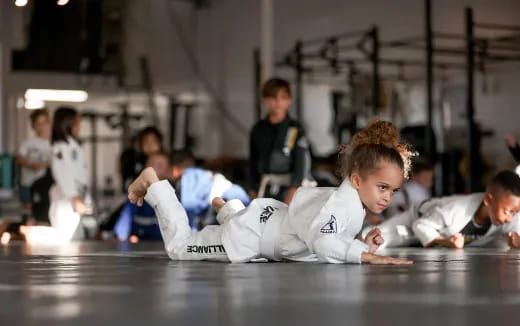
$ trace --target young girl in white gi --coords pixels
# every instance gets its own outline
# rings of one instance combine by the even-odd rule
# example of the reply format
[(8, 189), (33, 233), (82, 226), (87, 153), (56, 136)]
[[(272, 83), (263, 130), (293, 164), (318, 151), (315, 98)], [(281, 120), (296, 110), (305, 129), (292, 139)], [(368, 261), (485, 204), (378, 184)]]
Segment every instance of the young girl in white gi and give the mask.
[(81, 148), (78, 142), (78, 138), (80, 130), (80, 115), (74, 108), (62, 107), (56, 110), (54, 114), (52, 136), (51, 140), (53, 157), (51, 163), (51, 170), (55, 183), (50, 190), (51, 204), (49, 214), (51, 227), (26, 227), (21, 231), (25, 233), (26, 239), (29, 243), (42, 243), (57, 244), (70, 242), (79, 224), (81, 215), (86, 214), (89, 209), (85, 201), (87, 197), (87, 171)]
[(173, 190), (167, 181), (159, 181), (153, 169), (146, 168), (129, 188), (129, 199), (139, 205), (145, 200), (155, 209), (168, 255), (175, 260), (218, 260), (236, 262), (246, 262), (258, 258), (267, 258), (272, 260), (317, 261), (335, 263), (410, 264), (412, 261), (373, 254), (384, 241), (378, 229), (372, 231), (363, 239), (357, 239), (367, 210), (378, 214), (388, 206), (407, 175), (412, 154), (407, 145), (400, 143), (398, 131), (391, 123), (384, 121), (374, 121), (354, 136), (350, 144), (342, 152), (342, 173), (345, 181), (337, 188), (320, 188), (300, 187), (289, 206), (276, 200), (264, 198), (256, 199), (246, 208), (235, 199), (226, 203), (220, 198), (214, 199), (213, 204), (218, 211), (217, 219), (221, 225), (206, 227), (199, 232), (191, 232), (187, 217)]

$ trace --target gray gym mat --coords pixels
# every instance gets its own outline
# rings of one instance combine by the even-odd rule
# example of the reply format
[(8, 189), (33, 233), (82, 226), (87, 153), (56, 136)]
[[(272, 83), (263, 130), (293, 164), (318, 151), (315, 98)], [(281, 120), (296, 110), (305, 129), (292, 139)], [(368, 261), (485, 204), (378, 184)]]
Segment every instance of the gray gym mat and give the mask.
[(74, 243), (64, 248), (29, 248), (18, 242), (0, 250), (0, 325), (261, 325), (396, 325), (483, 324), (516, 325), (520, 317), (520, 251), (480, 249), (452, 250), (428, 249), (395, 249), (386, 251), (396, 256), (409, 257), (415, 260), (414, 266), (369, 266), (290, 263), (265, 263), (233, 264), (202, 262), (173, 262), (166, 257), (161, 243), (141, 243), (137, 245), (92, 242), (88, 243)]

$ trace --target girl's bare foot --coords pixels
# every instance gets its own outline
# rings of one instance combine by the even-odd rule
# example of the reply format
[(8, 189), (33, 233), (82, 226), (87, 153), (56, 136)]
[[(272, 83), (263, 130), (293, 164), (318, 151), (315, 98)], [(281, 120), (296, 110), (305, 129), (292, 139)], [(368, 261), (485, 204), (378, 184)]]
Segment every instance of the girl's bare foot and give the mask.
[(142, 206), (143, 204), (144, 197), (149, 186), (154, 183), (159, 181), (156, 173), (154, 169), (150, 167), (146, 167), (141, 173), (133, 183), (129, 186), (128, 191), (128, 197), (131, 202), (135, 203), (139, 206)]
[(226, 203), (221, 197), (215, 197), (212, 201), (212, 206), (214, 210), (218, 213), (220, 210)]
[(3, 232), (0, 238), (0, 241), (1, 245), (5, 246), (8, 245), (11, 239), (11, 234), (7, 232)]

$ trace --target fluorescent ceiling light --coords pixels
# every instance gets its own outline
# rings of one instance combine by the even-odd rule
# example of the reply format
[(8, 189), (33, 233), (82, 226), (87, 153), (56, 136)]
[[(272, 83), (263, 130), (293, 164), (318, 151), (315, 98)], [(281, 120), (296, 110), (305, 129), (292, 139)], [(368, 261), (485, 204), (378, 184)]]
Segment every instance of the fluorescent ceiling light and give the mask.
[(22, 7), (26, 6), (28, 2), (28, 0), (15, 0), (15, 6)]
[(196, 95), (194, 93), (188, 92), (184, 92), (177, 95), (177, 99), (180, 103), (188, 105), (191, 104), (195, 103), (196, 99)]
[(86, 91), (78, 90), (65, 90), (43, 89), (28, 89), (25, 93), (25, 99), (28, 100), (53, 101), (60, 102), (85, 102), (88, 98), (88, 94)]
[(57, 3), (58, 6), (62, 6), (66, 5), (69, 1), (70, 0), (58, 0)]
[(29, 99), (25, 101), (24, 105), (25, 109), (31, 110), (40, 109), (45, 107), (45, 105), (44, 101), (38, 100), (34, 100), (36, 99), (30, 100)]

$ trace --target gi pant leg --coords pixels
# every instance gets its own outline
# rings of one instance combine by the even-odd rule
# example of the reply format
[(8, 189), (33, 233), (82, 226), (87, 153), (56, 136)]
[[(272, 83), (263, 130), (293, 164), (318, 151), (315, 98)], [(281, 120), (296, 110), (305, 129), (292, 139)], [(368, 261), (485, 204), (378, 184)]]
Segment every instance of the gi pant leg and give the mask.
[(174, 190), (167, 180), (153, 183), (148, 189), (145, 199), (153, 208), (157, 217), (159, 225), (165, 246), (166, 251), (170, 258), (174, 260), (206, 260), (229, 261), (227, 254), (221, 240), (222, 234), (222, 226), (208, 226), (200, 231), (192, 231), (189, 225), (188, 217), (185, 210), (177, 198)]

